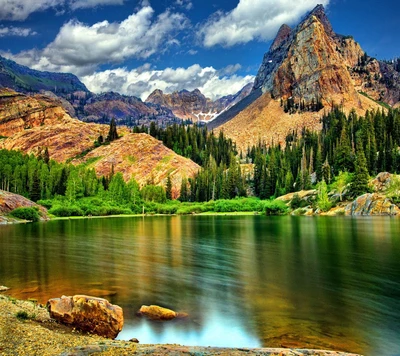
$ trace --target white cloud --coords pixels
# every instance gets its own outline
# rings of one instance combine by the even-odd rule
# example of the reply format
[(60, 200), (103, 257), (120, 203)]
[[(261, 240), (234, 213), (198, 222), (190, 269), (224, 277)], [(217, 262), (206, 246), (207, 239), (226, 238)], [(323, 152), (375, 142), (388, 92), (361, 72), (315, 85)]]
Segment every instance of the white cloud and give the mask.
[(35, 49), (21, 52), (14, 55), (6, 54), (6, 56), (20, 63), (39, 70), (70, 72), (79, 75), (92, 73), (100, 65), (106, 63), (118, 63), (130, 58), (144, 59), (171, 46), (179, 46), (179, 41), (173, 39), (173, 35), (187, 25), (187, 18), (182, 14), (166, 11), (153, 20), (154, 10), (148, 6), (142, 8), (120, 23), (112, 23), (104, 21), (89, 26), (78, 21), (70, 21), (64, 24), (53, 42), (42, 50)]
[(120, 68), (94, 73), (80, 78), (90, 90), (96, 93), (110, 91), (114, 91), (123, 94), (137, 96), (144, 100), (156, 89), (162, 89), (166, 94), (185, 89), (192, 91), (197, 88), (206, 96), (214, 100), (223, 96), (236, 93), (246, 85), (254, 80), (254, 76), (248, 75), (243, 77), (237, 75), (225, 76), (221, 76), (219, 71), (211, 67), (202, 68), (199, 64), (195, 64), (187, 68), (167, 68), (163, 70), (153, 70), (149, 64), (145, 64), (144, 66), (131, 70), (124, 68)]
[(255, 40), (265, 41), (270, 40), (275, 36), (278, 29), (283, 23), (292, 24), (296, 23), (299, 18), (318, 4), (328, 5), (329, 0), (303, 0), (299, 1), (285, 0), (240, 0), (238, 5), (232, 11), (225, 13), (220, 11), (214, 14), (201, 28), (200, 33), (203, 43), (207, 47), (218, 45), (229, 47)]
[(63, 13), (67, 9), (75, 10), (79, 8), (89, 8), (106, 5), (122, 5), (125, 0), (0, 0), (0, 20), (17, 21), (24, 21), (31, 14), (35, 12), (44, 11), (48, 9), (52, 9), (56, 11), (57, 14)]
[(29, 28), (24, 28), (16, 27), (10, 26), (12, 27), (0, 27), (0, 37), (15, 36), (21, 37), (25, 37), (34, 35), (38, 34), (36, 32)]
[(110, 5), (123, 5), (124, 1), (125, 0), (72, 0), (70, 4), (70, 9), (75, 10), (79, 8), (91, 8), (99, 6)]
[(189, 10), (193, 8), (193, 4), (191, 0), (176, 0), (175, 3), (176, 6), (179, 6), (185, 8), (187, 10)]

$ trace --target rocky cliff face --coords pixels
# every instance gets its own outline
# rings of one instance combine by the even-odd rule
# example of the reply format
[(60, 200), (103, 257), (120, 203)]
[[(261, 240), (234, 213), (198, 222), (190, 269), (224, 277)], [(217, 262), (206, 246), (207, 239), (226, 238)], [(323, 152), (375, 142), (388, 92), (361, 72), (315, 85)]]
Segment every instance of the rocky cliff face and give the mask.
[(11, 136), (26, 129), (44, 125), (51, 125), (57, 122), (63, 118), (66, 112), (60, 107), (58, 102), (50, 99), (46, 96), (38, 95), (30, 97), (2, 87), (0, 90), (0, 136)]
[[(227, 136), (233, 139), (242, 150), (262, 140), (267, 144), (283, 142), (288, 132), (305, 128), (318, 131), (321, 127), (319, 122), (324, 110), (329, 110), (333, 104), (341, 105), (346, 113), (354, 108), (359, 115), (364, 115), (366, 110), (382, 108), (378, 101), (385, 101), (394, 106), (400, 99), (400, 85), (399, 74), (395, 69), (400, 67), (378, 61), (367, 56), (353, 37), (335, 34), (322, 6), (319, 5), (303, 19), (299, 25), (292, 29), (285, 24), (281, 27), (269, 50), (265, 55), (256, 77), (252, 91), (247, 97), (208, 125), (212, 129), (222, 129)], [(294, 105), (294, 111), (287, 110), (289, 101)]]
[(223, 97), (215, 101), (205, 97), (198, 89), (191, 91), (184, 90), (170, 94), (164, 94), (161, 90), (157, 89), (146, 99), (146, 102), (170, 109), (174, 114), (176, 116), (182, 119), (190, 119), (195, 122), (200, 121), (211, 121), (222, 112), (228, 109), (247, 96), (251, 92), (252, 84), (248, 84), (237, 93), (236, 94)]
[(270, 92), (274, 97), (286, 99), (290, 97), (298, 102), (305, 101), (305, 103), (317, 98), (321, 99), (325, 105), (335, 103), (349, 103), (354, 106), (360, 106), (358, 91), (364, 91), (375, 100), (381, 100), (393, 105), (400, 101), (400, 89), (399, 74), (393, 65), (368, 57), (358, 44), (352, 37), (339, 35), (334, 32), (322, 5), (318, 5), (294, 30), (284, 24), (280, 29), (275, 40), (265, 55), (254, 84), (254, 89), (260, 89), (264, 92)]

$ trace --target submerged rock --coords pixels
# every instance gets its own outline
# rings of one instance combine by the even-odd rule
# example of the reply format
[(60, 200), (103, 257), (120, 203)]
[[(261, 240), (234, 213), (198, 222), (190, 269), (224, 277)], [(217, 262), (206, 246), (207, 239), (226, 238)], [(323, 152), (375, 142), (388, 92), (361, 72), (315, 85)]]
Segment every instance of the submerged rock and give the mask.
[(177, 318), (186, 318), (189, 314), (176, 312), (170, 309), (169, 309), (154, 305), (150, 305), (150, 306), (143, 305), (138, 312), (138, 315), (144, 316), (152, 320), (171, 320)]
[(0, 292), (6, 291), (10, 289), (9, 288), (5, 286), (0, 286)]
[(400, 209), (396, 205), (392, 203), (390, 199), (376, 193), (370, 194), (369, 193), (358, 197), (358, 198), (351, 203), (346, 206), (345, 210), (345, 214), (348, 215), (400, 215)]
[(76, 295), (71, 297), (63, 296), (60, 298), (55, 298), (51, 299), (46, 303), (51, 317), (62, 323), (75, 327), (79, 330), (99, 335), (108, 338), (114, 339), (122, 329), (123, 325), (123, 312), (121, 307), (111, 304), (105, 299), (82, 295)]

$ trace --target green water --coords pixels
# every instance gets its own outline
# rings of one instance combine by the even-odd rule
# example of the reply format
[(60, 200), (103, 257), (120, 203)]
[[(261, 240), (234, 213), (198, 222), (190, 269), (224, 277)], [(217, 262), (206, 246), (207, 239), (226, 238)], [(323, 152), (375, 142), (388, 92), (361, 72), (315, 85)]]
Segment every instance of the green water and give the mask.
[[(124, 308), (125, 326), (118, 338), (125, 339), (136, 337), (143, 343), (177, 343), (190, 345), (248, 347), (272, 346), (325, 348), (362, 353), (366, 355), (400, 355), (400, 219), (375, 217), (354, 219), (342, 217), (328, 218), (241, 216), (175, 216), (171, 217), (119, 218), (72, 220), (0, 227), (0, 285), (11, 287), (9, 294), (21, 298), (35, 298), (42, 302), (52, 297), (77, 294), (101, 295)], [(162, 323), (150, 322), (136, 317), (136, 312), (142, 304), (155, 304), (190, 313), (189, 319)]]

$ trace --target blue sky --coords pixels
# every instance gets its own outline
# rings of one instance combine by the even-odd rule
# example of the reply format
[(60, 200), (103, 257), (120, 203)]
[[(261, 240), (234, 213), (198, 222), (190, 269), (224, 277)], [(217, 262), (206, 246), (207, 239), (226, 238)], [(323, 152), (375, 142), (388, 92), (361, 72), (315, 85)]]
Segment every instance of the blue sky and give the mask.
[(93, 92), (113, 91), (145, 98), (156, 88), (169, 92), (176, 90), (199, 88), (205, 95), (214, 99), (221, 96), (234, 93), (254, 78), (263, 57), (281, 24), (296, 25), (302, 17), (319, 3), (324, 5), (335, 32), (353, 36), (369, 55), (382, 59), (390, 59), (400, 55), (400, 37), (398, 33), (400, 9), (400, 2), (391, 0), (372, 1), (368, 0), (157, 0), (0, 0), (0, 54), (35, 69), (75, 73)]

